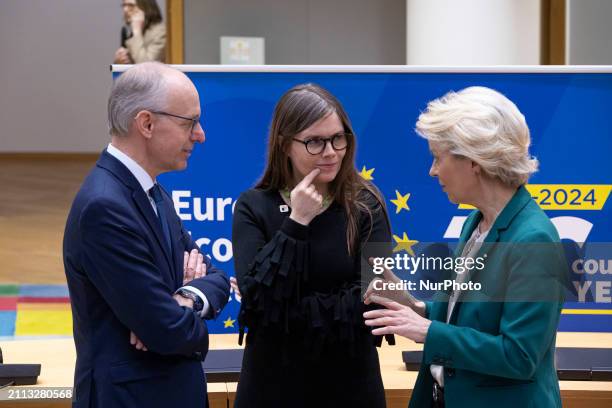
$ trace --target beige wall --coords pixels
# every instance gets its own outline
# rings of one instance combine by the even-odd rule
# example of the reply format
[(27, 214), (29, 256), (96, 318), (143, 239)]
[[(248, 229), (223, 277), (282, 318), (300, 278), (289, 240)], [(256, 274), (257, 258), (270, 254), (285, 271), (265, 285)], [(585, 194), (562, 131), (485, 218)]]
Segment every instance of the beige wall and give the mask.
[(612, 65), (612, 0), (567, 0), (567, 34), (566, 43), (567, 47), (566, 54), (566, 63), (577, 65)]
[[(120, 0), (0, 0), (0, 152), (97, 152), (109, 141), (106, 120), (106, 101), (111, 83), (109, 67), (114, 52), (120, 41), (121, 13)], [(166, 3), (158, 1), (161, 8)]]
[[(265, 37), (269, 63), (296, 64), (400, 64), (407, 59), (410, 64), (536, 64), (539, 58), (539, 0), (499, 0), (494, 7), (489, 0), (463, 0), (460, 8), (455, 0), (331, 0), (287, 1), (281, 6), (274, 0), (186, 0), (186, 61), (193, 63), (218, 63), (219, 35), (260, 35)], [(111, 83), (109, 64), (118, 45), (121, 22), (121, 0), (0, 0), (0, 152), (98, 152), (108, 141), (106, 118), (106, 101)], [(606, 0), (568, 0), (568, 55), (570, 63), (583, 64), (611, 63), (609, 19), (610, 2)], [(158, 0), (160, 7), (165, 9), (165, 0)]]
[(265, 38), (265, 64), (296, 65), (360, 65), (369, 64), (380, 65), (403, 64), (405, 60), (405, 0), (185, 0), (185, 62), (189, 64), (220, 64), (220, 36), (249, 36)]

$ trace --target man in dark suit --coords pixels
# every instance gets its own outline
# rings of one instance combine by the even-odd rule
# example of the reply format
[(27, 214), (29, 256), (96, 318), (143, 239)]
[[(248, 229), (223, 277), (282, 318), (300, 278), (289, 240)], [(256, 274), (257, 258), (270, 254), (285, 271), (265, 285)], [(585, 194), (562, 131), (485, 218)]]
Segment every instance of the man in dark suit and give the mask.
[(204, 132), (199, 122), (200, 112), (199, 96), (193, 84), (183, 73), (159, 63), (144, 63), (131, 68), (116, 79), (108, 101), (108, 112), (111, 141), (84, 182), (73, 203), (66, 225), (63, 255), (72, 306), (76, 352), (74, 407), (203, 407), (207, 405), (206, 382), (201, 363), (208, 349), (208, 331), (204, 319), (215, 318), (229, 299), (229, 282), (224, 273), (212, 266), (210, 260), (197, 252), (198, 248), (184, 228), (174, 210), (171, 198), (156, 182), (156, 176), (165, 172), (184, 169), (195, 144), (204, 142)]

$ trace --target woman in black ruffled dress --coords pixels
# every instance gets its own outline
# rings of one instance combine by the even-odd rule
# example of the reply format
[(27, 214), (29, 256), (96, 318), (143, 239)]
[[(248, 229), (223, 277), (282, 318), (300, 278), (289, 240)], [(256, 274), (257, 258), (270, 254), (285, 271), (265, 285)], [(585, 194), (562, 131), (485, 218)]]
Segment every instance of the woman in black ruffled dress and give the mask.
[(242, 298), (239, 320), (242, 340), (244, 329), (248, 328), (244, 358), (236, 398), (236, 407), (307, 407), (316, 406), (385, 407), (385, 399), (376, 346), (380, 342), (363, 323), (362, 313), (366, 310), (360, 289), (367, 287), (369, 277), (361, 274), (361, 254), (366, 243), (390, 243), (390, 228), (383, 198), (374, 186), (360, 177), (354, 166), (356, 142), (348, 117), (337, 99), (319, 86), (307, 84), (294, 87), (285, 93), (276, 106), (270, 130), (267, 167), (256, 187), (242, 194), (236, 204), (233, 222), (233, 244), (236, 274)]

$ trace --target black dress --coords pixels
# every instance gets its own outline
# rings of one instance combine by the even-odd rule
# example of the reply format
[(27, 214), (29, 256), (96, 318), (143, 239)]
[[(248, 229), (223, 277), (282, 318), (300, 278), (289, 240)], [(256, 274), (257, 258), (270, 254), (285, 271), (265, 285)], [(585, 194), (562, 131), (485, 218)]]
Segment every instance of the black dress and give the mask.
[[(333, 203), (306, 227), (289, 219), (290, 211), (278, 192), (253, 189), (242, 194), (235, 206), (232, 235), (236, 275), (242, 296), (240, 316), (241, 340), (244, 328), (248, 328), (246, 346), (236, 398), (235, 407), (312, 407), (316, 406), (385, 407), (385, 401), (376, 344), (380, 344), (380, 337), (375, 338), (363, 322), (363, 312), (368, 309), (361, 300), (361, 265), (360, 252), (350, 257), (346, 244), (347, 216), (341, 205)], [(369, 199), (372, 217), (365, 213), (360, 216), (360, 243), (371, 242), (390, 243), (390, 229), (386, 215), (371, 193), (365, 193)]]

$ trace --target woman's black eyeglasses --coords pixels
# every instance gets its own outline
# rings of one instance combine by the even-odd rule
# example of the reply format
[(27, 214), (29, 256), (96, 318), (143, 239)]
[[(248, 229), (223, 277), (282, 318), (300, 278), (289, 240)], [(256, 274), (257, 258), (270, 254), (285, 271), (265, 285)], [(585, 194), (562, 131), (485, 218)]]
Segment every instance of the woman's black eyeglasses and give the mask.
[(293, 137), (293, 141), (295, 141), (304, 144), (305, 147), (308, 153), (312, 155), (317, 155), (322, 153), (325, 149), (328, 142), (329, 142), (334, 150), (338, 151), (346, 149), (348, 145), (348, 138), (350, 134), (346, 133), (340, 133), (332, 136), (328, 138), (316, 137), (310, 137), (305, 140), (301, 140)]

